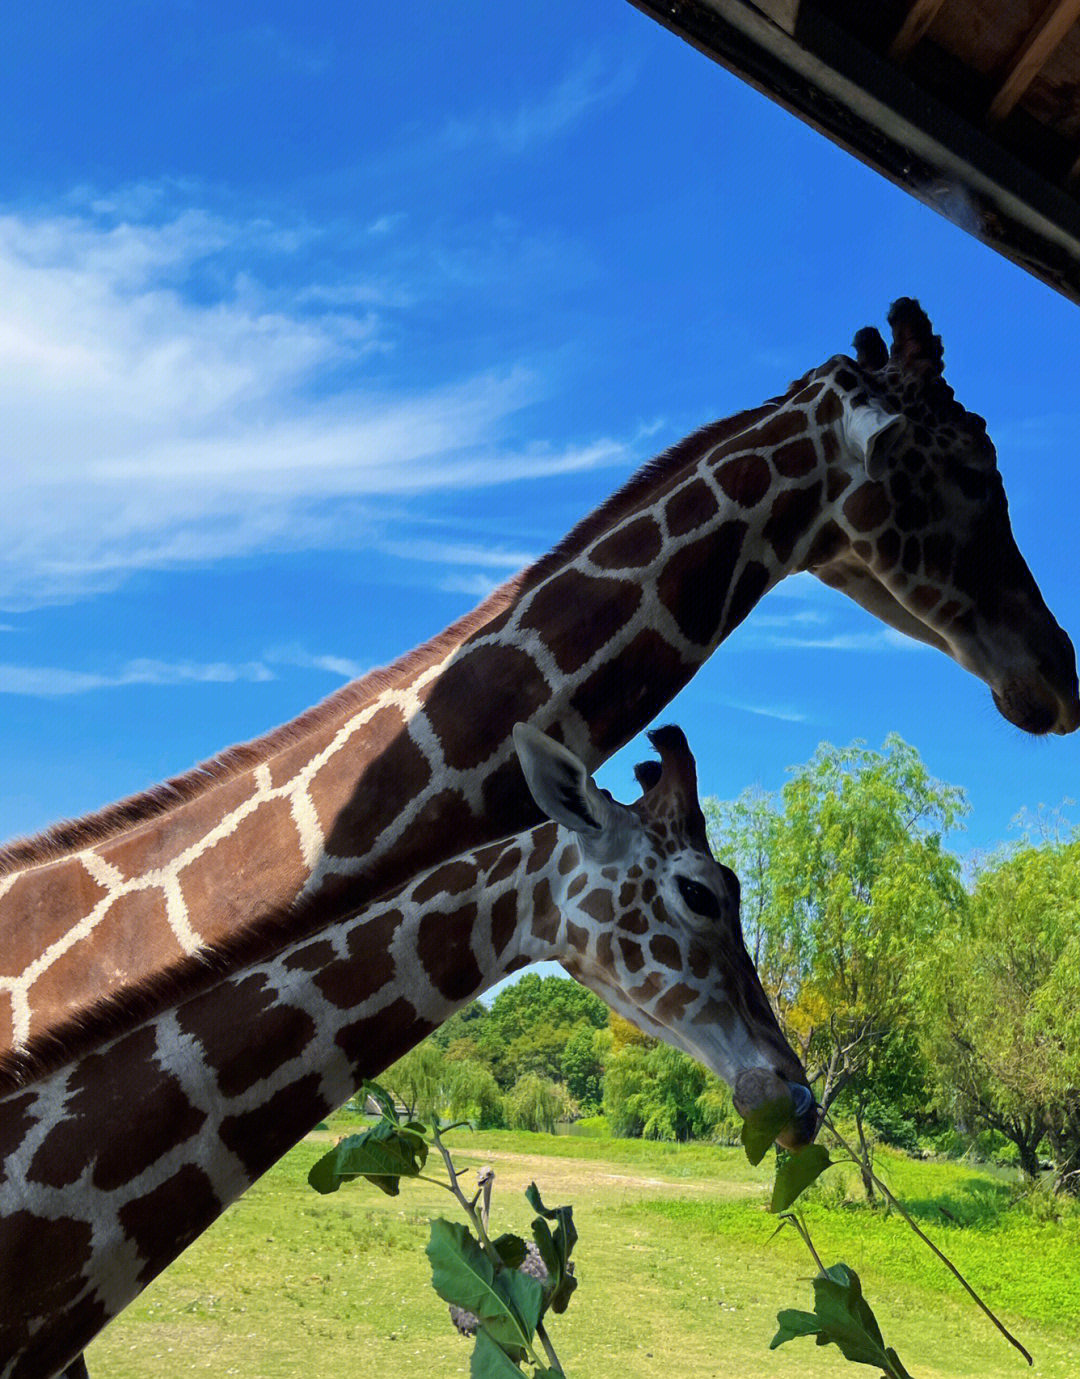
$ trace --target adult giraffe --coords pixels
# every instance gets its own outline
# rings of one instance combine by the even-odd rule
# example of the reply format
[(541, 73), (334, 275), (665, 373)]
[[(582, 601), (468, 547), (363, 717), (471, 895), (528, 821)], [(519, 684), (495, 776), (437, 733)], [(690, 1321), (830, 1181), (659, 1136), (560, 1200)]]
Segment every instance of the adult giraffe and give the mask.
[(789, 1080), (800, 1113), (782, 1138), (793, 1148), (811, 1140), (818, 1121), (802, 1067), (782, 1035), (741, 938), (737, 879), (712, 858), (697, 794), (694, 762), (681, 731), (667, 727), (651, 735), (662, 761), (638, 769), (646, 793), (629, 808), (597, 789), (573, 753), (524, 724), (515, 732), (522, 765), (537, 804), (556, 820), (427, 871), (393, 898), (285, 945), (277, 925), (226, 943), (211, 971), (194, 957), (151, 1013), (121, 1000), (107, 1021), (82, 1032), (85, 1051), (0, 1102), (0, 1378), (26, 1379), (86, 1374), (80, 1353), (89, 1340), (265, 1170), (330, 1110), (486, 987), (519, 965), (554, 957), (635, 1022), (705, 1061), (739, 1091), (763, 1078)]
[(963, 410), (944, 381), (942, 344), (916, 301), (901, 298), (891, 308), (892, 348), (870, 327), (857, 334), (857, 359), (837, 356), (795, 381), (783, 396), (699, 431), (650, 463), (543, 558), (434, 640), (351, 686), (288, 725), (150, 792), (0, 852), (0, 1080), (16, 1078), (31, 1046), (108, 994), (167, 970), (201, 947), (276, 913), (295, 926), (323, 924), (405, 884), (423, 868), (537, 821), (511, 743), (511, 725), (525, 719), (559, 736), (592, 770), (653, 718), (771, 586), (793, 570), (810, 570), (900, 631), (938, 647), (989, 684), (1001, 713), (1030, 733), (1072, 732), (1080, 722), (1074, 649), (1050, 614), (1011, 534), (1004, 494), (983, 420)]

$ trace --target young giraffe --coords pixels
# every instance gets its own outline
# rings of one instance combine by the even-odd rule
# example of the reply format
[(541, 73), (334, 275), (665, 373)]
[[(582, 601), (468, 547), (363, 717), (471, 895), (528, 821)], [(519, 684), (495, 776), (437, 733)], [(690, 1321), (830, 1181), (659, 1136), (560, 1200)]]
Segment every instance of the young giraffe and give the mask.
[(20, 1052), (102, 997), (162, 973), (200, 948), (270, 916), (290, 914), (292, 924), (321, 924), (395, 890), (435, 862), (533, 824), (537, 816), (512, 750), (510, 729), (521, 718), (559, 736), (592, 770), (652, 719), (771, 586), (793, 571), (810, 570), (900, 631), (938, 647), (989, 684), (1002, 714), (1031, 733), (1072, 732), (1080, 721), (1073, 647), (1047, 609), (1011, 535), (1005, 497), (983, 421), (960, 407), (944, 380), (941, 342), (917, 302), (901, 298), (891, 309), (892, 349), (869, 327), (857, 336), (857, 359), (836, 356), (763, 406), (706, 427), (648, 465), (546, 556), (445, 632), (395, 665), (348, 687), (292, 724), (148, 793), (0, 852), (0, 1080), (19, 1076)]
[(638, 769), (645, 792), (633, 807), (620, 805), (595, 786), (574, 754), (534, 729), (518, 725), (517, 748), (531, 792), (554, 821), (426, 872), (395, 898), (281, 947), (280, 929), (225, 947), (217, 979), (207, 985), (206, 965), (189, 959), (191, 995), (175, 988), (149, 1017), (120, 1004), (105, 1042), (0, 1102), (0, 1376), (4, 1379), (47, 1379), (72, 1364), (91, 1337), (320, 1118), (489, 985), (521, 965), (554, 957), (635, 1023), (698, 1057), (734, 1086), (773, 1073), (788, 1081), (801, 1112), (785, 1141), (795, 1148), (813, 1138), (817, 1117), (802, 1068), (779, 1028), (741, 938), (737, 878), (712, 858), (697, 794), (694, 762), (680, 729), (667, 727), (651, 735), (662, 761)]

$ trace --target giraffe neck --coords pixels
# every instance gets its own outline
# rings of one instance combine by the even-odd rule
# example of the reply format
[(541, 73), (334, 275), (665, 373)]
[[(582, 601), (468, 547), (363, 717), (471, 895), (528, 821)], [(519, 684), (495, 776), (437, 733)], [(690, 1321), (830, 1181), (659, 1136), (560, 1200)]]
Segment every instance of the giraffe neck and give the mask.
[(0, 1313), (0, 1373), (30, 1375), (57, 1371), (260, 1175), (366, 1078), (375, 1076), (459, 1008), (516, 966), (553, 953), (559, 921), (555, 902), (578, 855), (574, 843), (552, 823), (427, 871), (395, 899), (248, 964), (27, 1087), (0, 1099), (0, 1277), (5, 1278), (5, 1301)]
[(826, 505), (827, 434), (791, 402), (766, 406), (704, 429), (652, 463), (543, 559), (448, 633), (296, 727), (273, 736), (256, 765), (242, 751), (240, 768), (178, 806), (78, 848), (64, 858), (0, 878), (0, 932), (14, 936), (0, 959), (0, 1053), (85, 1012), (101, 994), (123, 990), (182, 961), (185, 954), (274, 913), (304, 912), (318, 924), (395, 890), (432, 862), (532, 825), (538, 817), (512, 752), (513, 723), (526, 719), (562, 738), (591, 770), (652, 720), (773, 583), (808, 560)]

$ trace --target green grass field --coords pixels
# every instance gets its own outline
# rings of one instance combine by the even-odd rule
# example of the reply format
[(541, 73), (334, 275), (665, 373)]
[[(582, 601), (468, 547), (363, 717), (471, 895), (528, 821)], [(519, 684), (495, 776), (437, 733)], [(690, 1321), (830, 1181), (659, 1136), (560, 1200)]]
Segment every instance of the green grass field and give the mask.
[[(766, 1164), (754, 1170), (738, 1150), (497, 1132), (452, 1135), (462, 1165), (490, 1164), (496, 1171), (492, 1224), (527, 1235), (532, 1213), (520, 1192), (534, 1178), (548, 1204), (571, 1202), (581, 1237), (575, 1255), (580, 1286), (565, 1316), (551, 1318), (551, 1337), (572, 1379), (634, 1379), (660, 1375), (749, 1379), (871, 1375), (807, 1339), (768, 1351), (780, 1307), (810, 1308), (812, 1262), (791, 1231), (769, 1240), (776, 1221), (763, 1211), (771, 1175)], [(208, 1372), (250, 1378), (408, 1371), (439, 1379), (468, 1375), (470, 1344), (457, 1336), (433, 1291), (424, 1250), (429, 1216), (456, 1214), (450, 1195), (427, 1183), (405, 1183), (395, 1199), (360, 1181), (322, 1199), (306, 1185), (306, 1171), (334, 1136), (322, 1133), (294, 1149), (96, 1341), (87, 1354), (91, 1374), (103, 1379), (153, 1379)], [(1009, 1187), (993, 1176), (954, 1164), (920, 1163), (882, 1154), (880, 1171), (1036, 1358), (1031, 1371), (899, 1220), (851, 1205), (840, 1181), (813, 1189), (804, 1215), (826, 1264), (842, 1260), (858, 1270), (886, 1337), (916, 1379), (1035, 1375), (1064, 1379), (1080, 1376), (1080, 1213), (1052, 1223), (1009, 1205)]]

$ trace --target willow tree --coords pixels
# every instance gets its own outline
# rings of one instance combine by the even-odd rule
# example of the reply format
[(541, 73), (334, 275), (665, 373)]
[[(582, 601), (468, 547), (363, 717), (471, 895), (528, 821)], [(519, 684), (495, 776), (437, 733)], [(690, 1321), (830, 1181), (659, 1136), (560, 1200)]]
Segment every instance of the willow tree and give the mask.
[(1021, 848), (982, 867), (968, 908), (943, 939), (931, 977), (934, 998), (929, 1004), (931, 1043), (943, 1102), (968, 1119), (997, 1130), (1016, 1145), (1021, 1169), (1032, 1178), (1038, 1173), (1038, 1149), (1044, 1136), (1051, 1149), (1059, 1187), (1080, 1194), (1080, 839)]
[(936, 939), (966, 902), (957, 859), (942, 846), (944, 837), (968, 812), (963, 790), (933, 779), (915, 748), (891, 734), (879, 753), (857, 742), (842, 749), (824, 743), (810, 762), (794, 770), (778, 797), (753, 792), (728, 805), (710, 800), (707, 807), (716, 854), (735, 869), (743, 883), (744, 934), (767, 991), (788, 1034), (820, 1073), (819, 1099), (826, 1106), (842, 1092), (854, 1115), (861, 1146), (866, 1151), (865, 1113), (875, 1094), (875, 1064), (894, 1069), (899, 1056), (910, 1050), (927, 969), (934, 964)]

